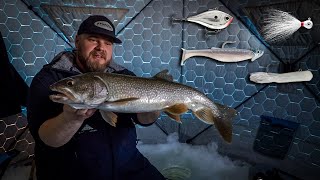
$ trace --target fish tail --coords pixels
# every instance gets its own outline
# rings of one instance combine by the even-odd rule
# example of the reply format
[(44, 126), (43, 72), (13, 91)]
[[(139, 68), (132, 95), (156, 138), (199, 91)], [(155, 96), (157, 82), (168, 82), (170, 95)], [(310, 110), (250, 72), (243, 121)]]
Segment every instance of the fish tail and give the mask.
[(217, 112), (219, 113), (214, 113), (213, 110), (207, 107), (202, 108), (196, 111), (193, 111), (193, 114), (198, 118), (208, 124), (214, 124), (217, 129), (222, 137), (226, 142), (231, 143), (232, 139), (232, 120), (236, 114), (236, 110), (232, 108), (218, 104), (216, 104), (217, 106)]

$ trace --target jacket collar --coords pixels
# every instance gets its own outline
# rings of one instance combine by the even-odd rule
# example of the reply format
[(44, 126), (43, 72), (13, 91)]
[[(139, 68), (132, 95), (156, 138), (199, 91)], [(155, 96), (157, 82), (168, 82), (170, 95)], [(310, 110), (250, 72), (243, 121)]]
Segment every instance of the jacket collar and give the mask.
[[(72, 50), (74, 51), (64, 51), (58, 54), (48, 65), (53, 68), (56, 69), (66, 71), (70, 71), (76, 73), (81, 73), (81, 72), (75, 62), (76, 56), (76, 50)], [(117, 71), (121, 71), (125, 69), (125, 68), (117, 64), (112, 60), (110, 64), (106, 69), (105, 72), (113, 73), (113, 72)]]

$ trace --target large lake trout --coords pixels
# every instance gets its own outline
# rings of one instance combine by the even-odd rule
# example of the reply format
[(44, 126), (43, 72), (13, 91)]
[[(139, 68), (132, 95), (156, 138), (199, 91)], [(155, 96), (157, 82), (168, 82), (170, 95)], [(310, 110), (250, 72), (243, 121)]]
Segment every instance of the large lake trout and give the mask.
[(130, 113), (137, 113), (157, 111), (164, 111), (168, 116), (180, 123), (180, 115), (190, 110), (199, 119), (208, 124), (214, 124), (225, 141), (231, 142), (232, 138), (232, 118), (236, 115), (236, 111), (229, 107), (222, 105), (213, 102), (202, 93), (191, 87), (174, 82), (172, 76), (167, 73), (169, 71), (165, 70), (150, 78), (136, 77), (132, 76), (98, 72), (86, 73), (66, 78), (59, 81), (49, 87), (58, 94), (50, 95), (50, 99), (55, 102), (72, 105), (71, 106), (78, 109), (89, 108), (94, 108), (99, 109), (102, 116), (111, 126), (116, 126), (117, 116), (111, 112)]

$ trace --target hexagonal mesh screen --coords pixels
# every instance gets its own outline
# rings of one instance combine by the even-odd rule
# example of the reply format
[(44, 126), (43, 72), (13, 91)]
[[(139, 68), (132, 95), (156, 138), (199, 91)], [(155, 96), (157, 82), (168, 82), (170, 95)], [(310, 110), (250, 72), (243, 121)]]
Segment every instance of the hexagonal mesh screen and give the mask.
[(19, 153), (15, 156), (11, 158), (13, 158), (10, 163), (12, 164), (23, 163), (27, 163), (32, 160), (32, 159), (34, 155), (34, 142), (33, 138), (28, 130), (27, 123), (27, 119), (23, 114), (19, 113), (19, 114), (9, 116), (4, 118), (0, 118), (0, 153), (4, 153), (9, 152), (15, 150)]
[[(238, 111), (238, 115), (233, 121), (233, 143), (227, 145), (223, 143), (216, 129), (196, 119), (191, 113), (187, 113), (182, 116), (182, 125), (169, 120), (165, 114), (157, 122), (158, 127), (167, 133), (179, 132), (179, 141), (195, 144), (207, 144), (213, 141), (217, 141), (221, 152), (254, 161), (270, 162), (293, 173), (300, 173), (295, 166), (299, 165), (309, 168), (299, 168), (311, 171), (320, 167), (320, 154), (319, 147), (320, 135), (319, 131), (320, 99), (320, 69), (319, 22), (320, 6), (317, 0), (300, 1), (290, 0), (281, 0), (277, 1), (269, 0), (260, 1), (238, 0), (222, 0), (184, 1), (178, 0), (106, 1), (92, 0), (88, 1), (80, 0), (68, 0), (62, 1), (48, 0), (38, 1), (27, 0), (23, 1), (0, 1), (0, 29), (2, 33), (10, 61), (25, 82), (29, 84), (36, 73), (58, 53), (63, 50), (72, 47), (67, 37), (71, 39), (75, 31), (70, 25), (73, 18), (78, 20), (78, 16), (69, 14), (60, 8), (61, 6), (76, 7), (83, 6), (90, 7), (86, 13), (91, 12), (95, 8), (110, 8), (129, 9), (117, 27), (118, 36), (124, 43), (114, 47), (114, 61), (134, 72), (137, 76), (150, 77), (164, 69), (169, 69), (169, 73), (173, 75), (175, 81), (195, 88), (204, 93), (215, 102), (233, 107)], [(281, 162), (263, 157), (254, 151), (253, 146), (258, 133), (261, 120), (261, 115), (283, 119), (300, 124), (295, 133), (285, 159)], [(289, 39), (281, 44), (267, 44), (259, 34), (259, 21), (267, 7), (277, 7), (290, 12), (300, 20), (311, 17), (315, 25), (311, 30), (301, 29)], [(227, 48), (250, 49), (259, 49), (264, 51), (264, 55), (255, 61), (245, 61), (234, 63), (224, 63), (204, 57), (191, 57), (182, 67), (180, 63), (182, 53), (181, 48), (193, 50), (208, 49), (213, 47), (220, 48), (225, 41), (236, 41)], [(232, 15), (234, 19), (228, 27), (215, 34), (209, 33), (207, 29), (197, 24), (188, 22), (173, 22), (171, 17), (184, 18), (198, 14), (214, 8)], [(249, 74), (253, 72), (277, 72), (296, 71), (300, 69), (312, 71), (313, 79), (308, 82), (285, 84), (257, 84), (249, 81)], [(9, 135), (3, 136), (1, 142), (17, 141), (10, 138), (15, 134), (10, 131)], [(56, 26), (57, 22), (66, 27), (64, 38), (60, 36), (61, 32)], [(54, 21), (51, 14), (65, 12), (61, 20)], [(16, 128), (1, 121), (0, 128), (4, 127), (15, 130)], [(44, 10), (45, 5), (55, 7), (57, 11)], [(303, 177), (313, 173), (300, 172)], [(3, 149), (9, 145), (2, 144)]]

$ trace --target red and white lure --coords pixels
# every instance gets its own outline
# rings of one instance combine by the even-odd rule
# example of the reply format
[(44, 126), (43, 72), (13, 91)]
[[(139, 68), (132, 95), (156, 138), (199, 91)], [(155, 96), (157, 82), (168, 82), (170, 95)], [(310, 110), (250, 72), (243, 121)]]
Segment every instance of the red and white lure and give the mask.
[(276, 42), (287, 39), (290, 36), (297, 31), (300, 27), (304, 27), (307, 29), (311, 29), (313, 25), (313, 23), (309, 17), (308, 20), (302, 22), (287, 12), (275, 9), (270, 9), (264, 19), (262, 19), (262, 23), (265, 25), (261, 28), (261, 32), (266, 41), (271, 42)]

